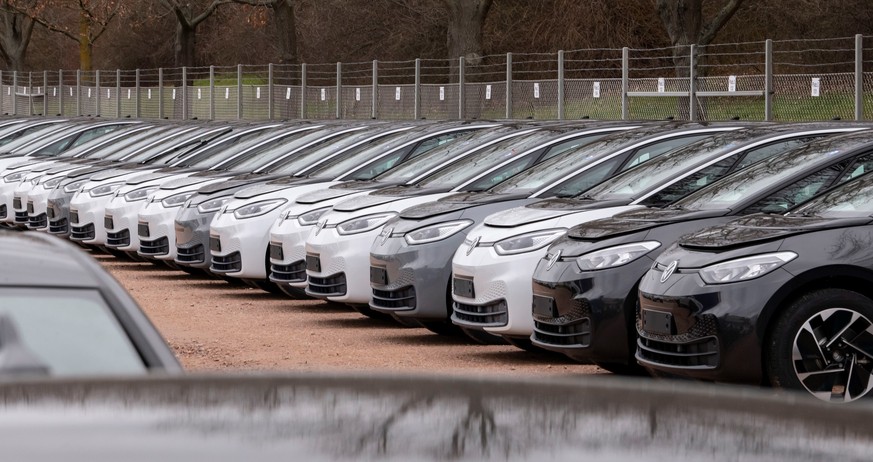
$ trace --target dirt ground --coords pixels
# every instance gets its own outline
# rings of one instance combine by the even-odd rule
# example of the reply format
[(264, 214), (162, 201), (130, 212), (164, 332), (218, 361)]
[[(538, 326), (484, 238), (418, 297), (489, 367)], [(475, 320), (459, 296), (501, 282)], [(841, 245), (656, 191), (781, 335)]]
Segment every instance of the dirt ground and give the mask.
[(183, 365), (191, 371), (240, 370), (305, 371), (398, 371), (461, 374), (568, 375), (603, 373), (597, 366), (577, 364), (557, 355), (529, 353), (511, 346), (474, 344), (460, 337), (439, 336), (421, 328), (407, 328), (395, 323), (368, 318), (346, 306), (318, 301), (300, 301), (269, 294), (257, 289), (235, 286), (224, 281), (194, 276), (148, 263), (125, 261), (106, 255), (93, 255), (111, 272), (139, 303), (176, 352)]

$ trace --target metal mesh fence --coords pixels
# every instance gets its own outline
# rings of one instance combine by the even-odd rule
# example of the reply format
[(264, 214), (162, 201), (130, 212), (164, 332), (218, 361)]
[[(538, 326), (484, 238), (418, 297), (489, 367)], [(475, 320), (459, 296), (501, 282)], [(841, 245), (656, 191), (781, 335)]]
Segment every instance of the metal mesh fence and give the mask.
[(308, 118), (313, 119), (440, 119), (463, 118), (492, 119), (662, 119), (666, 118), (716, 120), (728, 119), (794, 121), (853, 119), (873, 112), (873, 37), (858, 36), (828, 39), (768, 41), (643, 49), (617, 48), (585, 49), (546, 53), (488, 55), (474, 61), (439, 59), (286, 65), (249, 65), (127, 70), (0, 72), (0, 114), (47, 115), (182, 119), (255, 120)]

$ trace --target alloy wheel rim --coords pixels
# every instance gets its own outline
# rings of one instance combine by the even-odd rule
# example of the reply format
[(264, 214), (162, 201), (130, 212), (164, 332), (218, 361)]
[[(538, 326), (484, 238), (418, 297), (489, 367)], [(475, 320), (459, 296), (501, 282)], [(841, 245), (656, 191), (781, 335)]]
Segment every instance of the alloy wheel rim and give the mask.
[(792, 355), (793, 368), (797, 377), (804, 388), (816, 398), (831, 402), (849, 402), (864, 396), (873, 388), (873, 323), (865, 316), (854, 310), (846, 308), (832, 308), (815, 313), (803, 324), (794, 339)]

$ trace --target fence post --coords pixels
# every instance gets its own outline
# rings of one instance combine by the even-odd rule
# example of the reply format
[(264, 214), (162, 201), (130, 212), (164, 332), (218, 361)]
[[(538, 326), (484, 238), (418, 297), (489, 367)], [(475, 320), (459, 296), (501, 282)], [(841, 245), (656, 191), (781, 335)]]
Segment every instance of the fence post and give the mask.
[(2, 113), (8, 116), (8, 113), (4, 111), (3, 112), (5, 96), (4, 91), (3, 76), (3, 72), (4, 71), (0, 70), (0, 113)]
[(215, 109), (215, 67), (210, 65), (209, 72), (209, 120), (215, 120), (216, 116)]
[(121, 70), (117, 68), (116, 73), (116, 118), (121, 118)]
[(304, 62), (301, 66), (301, 82), (300, 105), (300, 118), (305, 119), (307, 115), (307, 74), (307, 66)]
[(557, 112), (558, 110), (557, 118), (562, 121), (565, 117), (565, 89), (564, 84), (565, 80), (565, 70), (564, 51), (559, 49), (558, 54), (558, 101)]
[(372, 67), (372, 75), (371, 108), (371, 119), (377, 119), (378, 115), (378, 60), (373, 60)]
[(621, 120), (627, 120), (629, 115), (628, 93), (629, 89), (629, 47), (622, 47), (622, 71), (621, 84), (622, 88), (621, 107)]
[(95, 74), (95, 108), (94, 115), (98, 118), (101, 114), (100, 99), (100, 92), (101, 88), (100, 81), (100, 71), (96, 69)]
[(267, 90), (268, 96), (268, 119), (273, 121), (274, 117), (274, 67), (273, 63), (268, 63), (268, 86)]
[(417, 120), (421, 117), (421, 59), (416, 57), (415, 64), (415, 73), (414, 96), (414, 111), (413, 118)]
[(81, 85), (82, 77), (82, 72), (80, 68), (76, 72), (76, 116), (80, 117), (82, 114)]
[(458, 113), (459, 119), (463, 120), (465, 117), (465, 72), (465, 59), (462, 55), (459, 59), (458, 80), (459, 85), (458, 90), (459, 111)]
[(506, 107), (505, 112), (505, 118), (508, 119), (512, 118), (513, 103), (512, 98), (513, 98), (512, 93), (513, 78), (512, 71), (512, 53), (506, 53), (506, 86), (505, 95), (506, 99), (505, 104)]
[(159, 68), (158, 71), (158, 119), (164, 119), (164, 109), (163, 90), (164, 86), (163, 81), (163, 68)]
[(188, 120), (188, 109), (187, 86), (187, 67), (183, 65), (181, 72), (182, 72), (181, 83), (181, 93), (180, 97), (182, 109), (181, 112), (181, 120)]
[(49, 74), (47, 70), (43, 72), (43, 111), (42, 116), (48, 116), (48, 93), (47, 89), (48, 85), (48, 76)]
[(28, 110), (27, 112), (29, 116), (33, 116), (33, 101), (32, 76), (32, 72), (28, 72), (28, 89), (27, 93), (28, 97)]
[[(63, 70), (58, 69), (58, 116), (64, 116), (64, 85)], [(0, 83), (0, 93), (2, 93), (2, 83)], [(2, 78), (0, 78), (0, 82), (2, 82)]]
[(137, 118), (141, 118), (141, 71), (137, 68), (135, 71), (135, 101), (134, 116)]
[(237, 68), (237, 119), (243, 119), (243, 83), (242, 85), (243, 74), (242, 65), (238, 63)]
[(696, 95), (697, 91), (696, 86), (696, 78), (695, 59), (696, 47), (693, 43), (690, 47), (689, 76), (689, 121), (698, 121)]
[(336, 107), (335, 111), (336, 119), (342, 119), (342, 63), (337, 61), (336, 66)]
[(18, 80), (18, 71), (13, 71), (13, 78), (12, 99), (12, 115), (18, 115), (17, 110), (17, 102)]
[(864, 119), (863, 98), (863, 37), (860, 33), (855, 36), (855, 120), (860, 121)]
[(772, 112), (772, 107), (773, 85), (772, 79), (773, 75), (773, 43), (771, 39), (767, 39), (765, 42), (765, 71), (764, 82), (765, 104), (764, 117), (765, 121), (772, 121), (773, 117)]

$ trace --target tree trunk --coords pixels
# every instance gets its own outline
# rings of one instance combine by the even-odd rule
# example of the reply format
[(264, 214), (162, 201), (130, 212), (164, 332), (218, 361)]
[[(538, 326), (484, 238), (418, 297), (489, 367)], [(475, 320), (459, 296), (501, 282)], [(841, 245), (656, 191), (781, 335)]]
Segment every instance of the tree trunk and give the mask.
[(293, 0), (277, 0), (270, 5), (273, 10), (280, 51), (280, 64), (292, 64), (297, 63), (298, 59), (297, 48), (296, 25), (293, 4)]
[(80, 9), (79, 22), (79, 35), (78, 39), (79, 45), (80, 69), (84, 71), (88, 71), (92, 70), (92, 54), (91, 31), (91, 22), (86, 12)]
[(11, 12), (12, 11), (4, 10), (0, 12), (0, 19), (3, 23), (2, 35), (0, 35), (0, 52), (7, 69), (14, 71), (19, 71), (23, 70), (27, 49), (29, 45), (33, 29), (34, 21), (23, 14)]
[(449, 13), (449, 22), (447, 30), (447, 41), (448, 57), (450, 61), (452, 79), (456, 81), (458, 73), (458, 58), (464, 56), (466, 65), (476, 66), (482, 63), (482, 31), (486, 16), (493, 0), (445, 0)]
[(194, 67), (196, 60), (195, 52), (196, 48), (196, 28), (187, 26), (179, 22), (177, 26), (175, 49), (175, 67)]

